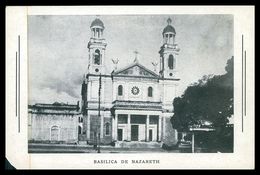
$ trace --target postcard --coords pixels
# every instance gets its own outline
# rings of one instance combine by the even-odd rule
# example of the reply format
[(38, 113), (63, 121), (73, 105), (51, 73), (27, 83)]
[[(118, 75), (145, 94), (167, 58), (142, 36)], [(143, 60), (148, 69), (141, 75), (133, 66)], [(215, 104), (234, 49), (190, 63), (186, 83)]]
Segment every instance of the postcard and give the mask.
[(254, 83), (254, 43), (255, 39), (254, 22), (254, 6), (74, 6), (18, 7), (6, 7), (6, 158), (16, 169), (254, 169), (255, 144)]

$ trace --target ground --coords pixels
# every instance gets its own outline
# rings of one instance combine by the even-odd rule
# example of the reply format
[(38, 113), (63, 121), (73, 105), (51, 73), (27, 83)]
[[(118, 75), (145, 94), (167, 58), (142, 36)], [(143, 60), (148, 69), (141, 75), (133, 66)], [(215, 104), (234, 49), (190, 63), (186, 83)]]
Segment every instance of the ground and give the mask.
[[(93, 146), (89, 145), (72, 145), (54, 144), (29, 144), (28, 148), (28, 152), (31, 153), (97, 153), (97, 150), (94, 149)], [(174, 153), (178, 153), (182, 151), (177, 149), (171, 150), (167, 150), (160, 148), (117, 148), (110, 146), (101, 146), (100, 148), (100, 152), (103, 153), (152, 153), (150, 152), (157, 153), (168, 153), (166, 152)]]

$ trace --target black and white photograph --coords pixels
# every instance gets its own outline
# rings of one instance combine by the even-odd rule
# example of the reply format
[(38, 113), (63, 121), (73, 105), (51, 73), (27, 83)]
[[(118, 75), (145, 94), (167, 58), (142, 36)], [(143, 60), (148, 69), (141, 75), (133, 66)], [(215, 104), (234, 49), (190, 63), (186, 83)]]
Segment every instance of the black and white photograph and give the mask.
[(233, 15), (133, 15), (59, 16), (28, 16), (29, 82), (28, 130), (29, 152), (34, 153), (56, 152), (117, 153), (131, 152), (135, 153), (152, 152), (172, 152), (176, 153), (203, 152), (233, 152), (233, 62), (234, 58), (233, 49)]
[(77, 6), (59, 7), (47, 6), (45, 7), (9, 7), (6, 11), (7, 30), (6, 37), (6, 78), (6, 156), (11, 165), (19, 169), (177, 169), (237, 169), (254, 169), (254, 126), (255, 122), (254, 107), (254, 6), (239, 7), (233, 6), (160, 6), (117, 6)]

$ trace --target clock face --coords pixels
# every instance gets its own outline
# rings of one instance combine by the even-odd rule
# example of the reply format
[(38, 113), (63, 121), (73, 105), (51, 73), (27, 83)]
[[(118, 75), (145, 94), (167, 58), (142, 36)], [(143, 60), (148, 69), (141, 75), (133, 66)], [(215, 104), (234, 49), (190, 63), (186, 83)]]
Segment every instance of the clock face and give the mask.
[(138, 95), (140, 91), (138, 87), (134, 86), (131, 91), (133, 95)]

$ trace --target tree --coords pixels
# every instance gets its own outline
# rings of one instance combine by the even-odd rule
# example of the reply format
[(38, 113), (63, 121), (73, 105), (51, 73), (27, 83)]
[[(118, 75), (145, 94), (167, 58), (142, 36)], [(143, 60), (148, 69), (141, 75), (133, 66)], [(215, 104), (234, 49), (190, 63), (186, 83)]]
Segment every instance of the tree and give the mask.
[(233, 114), (233, 57), (228, 60), (225, 68), (226, 72), (224, 75), (210, 75), (204, 76), (197, 82), (189, 86), (181, 97), (175, 98), (173, 103), (174, 109), (174, 115), (171, 120), (173, 127), (179, 131), (187, 131), (190, 127), (195, 126), (202, 126), (206, 121), (212, 124), (212, 126), (217, 129), (216, 133), (222, 134), (223, 128), (225, 128), (229, 120), (228, 120)]

